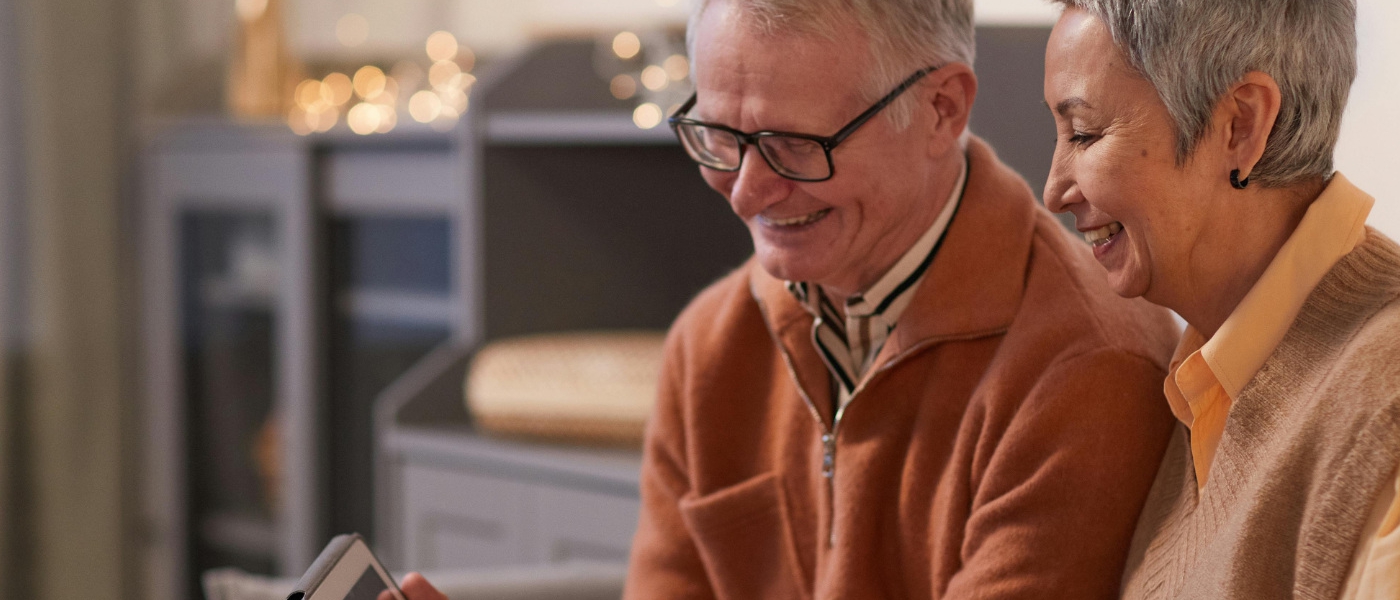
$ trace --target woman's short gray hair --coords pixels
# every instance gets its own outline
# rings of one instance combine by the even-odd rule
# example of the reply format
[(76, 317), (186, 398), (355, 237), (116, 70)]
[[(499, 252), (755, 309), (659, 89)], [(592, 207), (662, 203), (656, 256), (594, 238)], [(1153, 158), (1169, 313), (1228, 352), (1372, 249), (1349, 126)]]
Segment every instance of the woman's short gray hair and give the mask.
[(1207, 132), (1215, 109), (1225, 93), (1248, 72), (1259, 71), (1274, 77), (1282, 93), (1280, 112), (1262, 157), (1249, 178), (1267, 187), (1283, 187), (1306, 180), (1330, 177), (1342, 117), (1356, 70), (1355, 0), (1052, 0), (1060, 4), (1083, 9), (1104, 22), (1129, 64), (1153, 84), (1173, 119), (1177, 130), (1178, 162), (1185, 164)]
[[(693, 57), (695, 27), (701, 15), (714, 1), (729, 2), (744, 13), (751, 25), (766, 33), (793, 32), (830, 36), (838, 25), (855, 20), (868, 36), (874, 66), (869, 78), (863, 84), (865, 94), (872, 103), (882, 97), (919, 68), (959, 61), (971, 66), (975, 58), (975, 40), (972, 0), (692, 0), (692, 11), (686, 41)], [(887, 116), (900, 128), (907, 126), (912, 114), (913, 95), (905, 95), (886, 109)]]

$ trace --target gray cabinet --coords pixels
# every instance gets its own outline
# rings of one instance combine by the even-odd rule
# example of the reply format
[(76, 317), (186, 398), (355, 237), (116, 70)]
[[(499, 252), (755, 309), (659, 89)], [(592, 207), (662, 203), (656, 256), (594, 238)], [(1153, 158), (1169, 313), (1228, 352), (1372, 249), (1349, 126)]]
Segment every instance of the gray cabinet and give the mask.
[(625, 562), (638, 519), (640, 454), (636, 451), (552, 445), (491, 438), (473, 430), (462, 399), (462, 379), (470, 356), (466, 350), (448, 345), (438, 349), (397, 382), (384, 395), (380, 409), (378, 480), (380, 491), (377, 543), (385, 560), (412, 569), (474, 568), (581, 561)]
[(150, 591), (161, 598), (196, 597), (198, 572), (215, 566), (238, 566), (257, 573), (300, 575), (334, 531), (373, 531), (373, 404), (380, 391), (433, 348), (444, 343), (467, 344), (477, 333), (471, 267), (475, 232), (465, 190), (466, 165), (459, 132), (437, 133), (422, 128), (367, 139), (346, 134), (302, 138), (278, 126), (208, 120), (167, 123), (153, 134), (144, 156), (143, 242), (147, 485), (143, 512), (151, 533), (145, 554)]

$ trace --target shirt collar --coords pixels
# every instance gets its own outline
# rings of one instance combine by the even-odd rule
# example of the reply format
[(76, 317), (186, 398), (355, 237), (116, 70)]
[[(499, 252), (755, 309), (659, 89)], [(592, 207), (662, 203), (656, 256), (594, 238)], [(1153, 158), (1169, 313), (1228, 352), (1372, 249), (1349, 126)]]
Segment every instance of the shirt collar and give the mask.
[[(1267, 360), (1292, 325), (1308, 296), (1331, 268), (1364, 238), (1366, 220), (1375, 200), (1338, 173), (1333, 178), (1321, 196), (1310, 205), (1303, 218), (1259, 279), (1212, 338), (1206, 339), (1189, 325), (1176, 352), (1165, 392), (1175, 414), (1189, 426), (1192, 422), (1185, 417), (1203, 412), (1207, 407), (1191, 405), (1204, 396), (1190, 393), (1210, 386), (1176, 381), (1185, 377), (1198, 382), (1204, 374), (1215, 380), (1230, 399), (1236, 398)], [(1195, 362), (1207, 369), (1188, 369)]]

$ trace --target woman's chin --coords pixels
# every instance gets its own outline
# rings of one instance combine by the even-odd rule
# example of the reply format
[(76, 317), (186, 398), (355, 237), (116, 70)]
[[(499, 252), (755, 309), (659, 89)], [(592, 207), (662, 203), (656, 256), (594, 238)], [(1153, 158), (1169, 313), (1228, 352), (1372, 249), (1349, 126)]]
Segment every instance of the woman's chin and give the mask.
[(1121, 297), (1128, 298), (1142, 297), (1147, 293), (1149, 280), (1139, 269), (1128, 267), (1121, 267), (1108, 271), (1107, 275), (1110, 288)]

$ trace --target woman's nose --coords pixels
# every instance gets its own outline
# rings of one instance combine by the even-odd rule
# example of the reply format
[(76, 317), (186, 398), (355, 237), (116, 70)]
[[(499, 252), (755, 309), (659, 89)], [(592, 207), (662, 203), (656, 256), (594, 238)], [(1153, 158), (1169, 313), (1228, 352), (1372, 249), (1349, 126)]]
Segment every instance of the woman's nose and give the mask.
[(1068, 211), (1072, 205), (1084, 201), (1077, 185), (1069, 174), (1067, 166), (1057, 157), (1052, 161), (1052, 166), (1043, 191), (1043, 197), (1046, 207), (1053, 212), (1060, 213)]
[(742, 218), (747, 219), (760, 213), (767, 208), (790, 195), (795, 182), (778, 175), (768, 164), (756, 149), (750, 148), (745, 152), (740, 169), (735, 176), (729, 196), (733, 211)]

